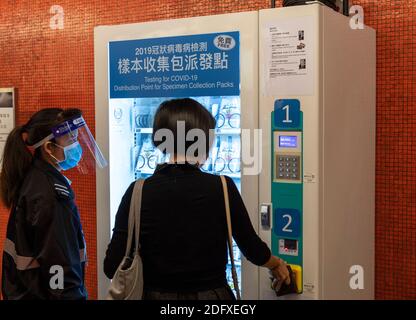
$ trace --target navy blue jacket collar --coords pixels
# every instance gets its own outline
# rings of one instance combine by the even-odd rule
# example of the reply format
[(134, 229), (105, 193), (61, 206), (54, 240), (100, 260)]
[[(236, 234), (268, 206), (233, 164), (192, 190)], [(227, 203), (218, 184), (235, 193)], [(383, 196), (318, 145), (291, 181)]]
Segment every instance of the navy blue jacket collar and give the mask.
[(59, 182), (64, 184), (66, 187), (70, 189), (70, 185), (67, 178), (58, 170), (52, 165), (44, 160), (43, 159), (35, 158), (33, 163), (35, 167), (42, 171), (51, 176)]

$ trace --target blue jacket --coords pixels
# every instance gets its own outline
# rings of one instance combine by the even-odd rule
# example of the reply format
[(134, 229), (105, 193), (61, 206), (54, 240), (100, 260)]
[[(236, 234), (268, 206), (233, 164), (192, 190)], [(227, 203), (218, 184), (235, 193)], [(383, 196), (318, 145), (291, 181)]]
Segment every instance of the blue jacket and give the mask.
[(84, 277), (86, 257), (86, 248), (79, 213), (74, 200), (74, 194), (66, 178), (57, 170), (53, 166), (42, 160), (35, 159), (20, 188), (17, 204), (12, 207), (8, 223), (2, 263), (2, 291), (3, 299), (9, 300), (32, 299), (68, 299), (83, 300), (88, 297), (84, 283)]

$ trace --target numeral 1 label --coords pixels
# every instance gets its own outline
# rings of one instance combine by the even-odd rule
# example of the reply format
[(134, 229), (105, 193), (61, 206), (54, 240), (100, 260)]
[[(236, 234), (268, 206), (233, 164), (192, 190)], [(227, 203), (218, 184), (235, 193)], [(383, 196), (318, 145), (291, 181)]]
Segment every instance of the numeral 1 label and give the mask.
[(283, 123), (292, 123), (292, 120), (290, 120), (290, 112), (289, 114), (290, 105), (286, 105), (286, 106), (282, 108), (282, 109), (286, 111), (286, 117), (284, 121), (283, 119)]
[(274, 123), (277, 128), (284, 129), (289, 129), (298, 128), (300, 125), (300, 101), (296, 99), (283, 99), (275, 101), (274, 110)]

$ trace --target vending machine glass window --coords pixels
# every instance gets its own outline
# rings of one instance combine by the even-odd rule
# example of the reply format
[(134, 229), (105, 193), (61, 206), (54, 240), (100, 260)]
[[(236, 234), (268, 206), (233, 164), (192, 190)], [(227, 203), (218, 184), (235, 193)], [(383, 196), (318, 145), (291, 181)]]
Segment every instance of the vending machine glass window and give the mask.
[[(165, 155), (152, 144), (153, 121), (156, 110), (161, 103), (172, 98), (162, 97), (160, 98), (144, 98), (110, 99), (110, 163), (111, 225), (113, 227), (118, 206), (125, 191), (132, 181), (152, 175), (158, 163), (169, 162), (169, 155)], [(216, 136), (208, 158), (201, 169), (205, 172), (218, 175), (226, 175), (232, 178), (241, 193), (241, 127), (240, 123), (241, 111), (239, 96), (226, 96), (200, 97), (191, 97), (206, 107), (216, 120)], [(236, 268), (240, 280), (241, 278), (241, 254), (234, 242), (233, 246)], [(233, 283), (231, 273), (231, 265), (228, 261), (226, 275), (232, 289)]]

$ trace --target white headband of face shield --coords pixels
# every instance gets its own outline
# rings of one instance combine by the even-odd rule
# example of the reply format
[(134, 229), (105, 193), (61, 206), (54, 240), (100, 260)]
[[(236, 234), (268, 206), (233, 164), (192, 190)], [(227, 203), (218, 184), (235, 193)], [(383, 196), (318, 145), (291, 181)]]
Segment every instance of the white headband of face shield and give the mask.
[(45, 143), (53, 139), (54, 138), (54, 134), (51, 134), (49, 135), (37, 143), (32, 146), (31, 147), (31, 148), (36, 149), (41, 146)]

